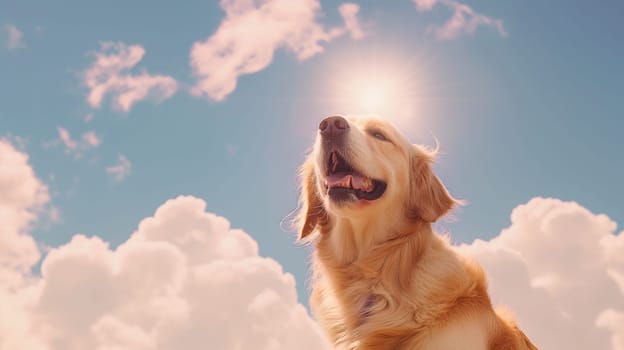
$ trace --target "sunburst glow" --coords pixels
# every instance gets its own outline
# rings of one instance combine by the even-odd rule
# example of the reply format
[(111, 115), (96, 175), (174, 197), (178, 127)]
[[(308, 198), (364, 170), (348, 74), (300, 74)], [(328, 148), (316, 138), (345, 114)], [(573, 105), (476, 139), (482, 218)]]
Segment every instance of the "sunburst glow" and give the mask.
[(369, 76), (357, 80), (352, 83), (352, 93), (353, 104), (358, 106), (364, 111), (368, 113), (380, 113), (388, 109), (391, 104), (392, 96), (396, 96), (398, 93), (400, 88), (396, 81), (390, 81), (388, 77), (380, 76)]
[(330, 70), (329, 92), (332, 111), (352, 115), (371, 115), (390, 120), (400, 124), (407, 124), (422, 111), (422, 83), (418, 78), (418, 72), (410, 61), (387, 56), (378, 55), (359, 59), (343, 59), (334, 63)]

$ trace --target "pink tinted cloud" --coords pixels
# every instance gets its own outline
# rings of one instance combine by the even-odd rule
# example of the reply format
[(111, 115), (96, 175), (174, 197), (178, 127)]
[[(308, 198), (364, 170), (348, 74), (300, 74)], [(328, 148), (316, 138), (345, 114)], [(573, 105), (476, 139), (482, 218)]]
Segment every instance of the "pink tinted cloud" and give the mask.
[[(43, 212), (50, 199), (48, 187), (39, 180), (30, 164), (28, 155), (16, 147), (8, 139), (0, 138), (0, 221), (2, 225), (0, 229), (0, 311), (2, 304), (2, 286), (10, 288), (20, 285), (24, 281), (25, 275), (38, 260), (40, 256), (36, 243), (31, 236), (24, 234), (38, 218), (39, 214)], [(2, 327), (3, 317), (0, 317), (0, 328)], [(0, 329), (0, 340), (3, 333)]]
[(605, 215), (593, 213), (575, 202), (566, 202), (556, 199), (538, 197), (516, 207), (511, 213), (511, 225), (501, 231), (499, 235), (487, 241), (478, 239), (469, 245), (462, 245), (459, 249), (479, 260), (487, 272), (493, 303), (507, 305), (516, 315), (520, 325), (540, 349), (600, 349), (623, 350), (624, 330), (624, 289), (619, 280), (624, 278), (624, 232), (617, 233), (617, 224)]
[(92, 147), (96, 147), (101, 144), (101, 140), (99, 136), (93, 131), (88, 131), (82, 134), (82, 139), (84, 143)]
[(432, 26), (430, 29), (438, 39), (445, 40), (451, 40), (456, 38), (464, 33), (473, 34), (479, 26), (483, 26), (495, 29), (501, 36), (505, 37), (508, 35), (501, 20), (492, 18), (477, 12), (467, 5), (455, 0), (414, 0), (415, 5), (419, 11), (429, 11), (439, 4), (445, 6), (453, 12), (451, 18), (441, 26)]
[(23, 40), (23, 32), (18, 29), (18, 27), (12, 24), (6, 24), (5, 29), (7, 36), (6, 43), (8, 50), (14, 50), (23, 48), (27, 47)]
[(259, 255), (257, 242), (244, 231), (232, 228), (227, 219), (206, 211), (206, 203), (198, 198), (181, 196), (164, 203), (150, 216), (140, 221), (136, 231), (120, 244), (113, 247), (100, 237), (77, 234), (66, 244), (51, 248), (41, 263), (41, 273), (32, 274), (19, 286), (8, 288), (0, 281), (0, 349), (57, 350), (80, 349), (107, 349), (158, 350), (175, 349), (270, 350), (281, 349), (326, 350), (330, 347), (320, 328), (297, 299), (295, 279), (276, 261)]
[(120, 182), (128, 176), (130, 175), (132, 169), (132, 165), (130, 161), (123, 155), (118, 155), (118, 163), (105, 169), (108, 174), (117, 182)]
[(59, 139), (50, 142), (45, 144), (45, 147), (58, 145), (59, 141), (65, 148), (66, 153), (73, 154), (76, 158), (80, 158), (83, 154), (85, 152), (100, 145), (102, 141), (100, 137), (93, 131), (84, 132), (81, 136), (80, 141), (73, 138), (68, 130), (62, 127), (57, 127)]
[(119, 42), (102, 42), (100, 46), (100, 51), (92, 53), (96, 60), (83, 74), (84, 83), (89, 90), (87, 101), (92, 108), (100, 108), (106, 95), (110, 95), (113, 108), (128, 113), (136, 103), (145, 99), (150, 98), (158, 102), (162, 101), (174, 95), (178, 88), (177, 82), (173, 77), (162, 75), (152, 75), (143, 69), (137, 75), (129, 72), (141, 61), (145, 54), (145, 49), (139, 45), (129, 45)]
[(63, 143), (67, 150), (73, 150), (77, 149), (78, 145), (76, 141), (72, 139), (70, 134), (68, 130), (62, 127), (57, 127), (58, 134), (61, 141)]
[(225, 16), (216, 32), (204, 41), (195, 42), (190, 52), (190, 63), (197, 81), (191, 91), (193, 95), (206, 97), (218, 101), (223, 100), (235, 90), (240, 75), (253, 74), (266, 68), (271, 63), (275, 51), (280, 48), (284, 48), (294, 53), (298, 60), (305, 60), (323, 51), (323, 44), (348, 33), (353, 38), (361, 38), (363, 34), (357, 18), (359, 6), (355, 4), (342, 4), (339, 9), (345, 25), (326, 29), (317, 21), (321, 8), (319, 0), (268, 0), (259, 2), (244, 0), (221, 0), (221, 6), (225, 12)]
[(419, 11), (428, 11), (432, 9), (439, 1), (440, 0), (414, 0), (416, 6)]
[(350, 35), (352, 39), (362, 39), (365, 35), (358, 17), (359, 5), (352, 3), (345, 3), (340, 5), (338, 10), (344, 21), (345, 29)]

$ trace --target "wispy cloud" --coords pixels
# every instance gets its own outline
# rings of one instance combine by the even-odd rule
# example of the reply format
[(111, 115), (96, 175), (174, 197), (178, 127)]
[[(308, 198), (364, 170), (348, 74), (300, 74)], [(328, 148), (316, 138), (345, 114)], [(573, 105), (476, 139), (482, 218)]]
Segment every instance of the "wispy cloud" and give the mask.
[(15, 50), (27, 47), (23, 39), (23, 32), (18, 29), (18, 27), (12, 24), (5, 24), (5, 31), (7, 35), (6, 43), (8, 50)]
[(47, 215), (47, 216), (51, 223), (57, 223), (61, 221), (62, 217), (61, 215), (61, 211), (56, 207), (52, 207), (48, 210)]
[(3, 140), (11, 144), (17, 149), (21, 151), (25, 150), (28, 143), (27, 139), (18, 135), (15, 135), (11, 133), (4, 134), (6, 135), (0, 137), (0, 140)]
[(72, 139), (72, 138), (68, 130), (62, 127), (57, 127), (58, 134), (61, 141), (67, 150), (70, 151), (76, 150), (78, 147), (78, 143)]
[(362, 26), (358, 17), (359, 9), (359, 5), (352, 3), (344, 3), (339, 6), (338, 10), (344, 21), (345, 29), (350, 35), (352, 39), (362, 39), (365, 35)]
[(343, 26), (326, 29), (316, 20), (321, 10), (318, 0), (287, 1), (283, 0), (270, 0), (259, 2), (243, 0), (222, 0), (221, 5), (225, 12), (225, 17), (215, 33), (206, 40), (194, 43), (190, 55), (190, 63), (197, 81), (191, 91), (194, 95), (207, 97), (220, 102), (235, 90), (238, 78), (242, 75), (255, 73), (264, 69), (271, 63), (275, 51), (280, 48), (285, 48), (294, 53), (299, 60), (305, 60), (323, 51), (323, 44), (348, 33), (353, 38), (362, 38), (363, 33), (357, 17), (359, 6), (355, 4), (342, 4), (339, 9), (345, 23)]
[(85, 123), (89, 123), (93, 121), (94, 117), (94, 114), (92, 113), (88, 113), (84, 115), (82, 119)]
[(54, 146), (63, 145), (67, 154), (71, 154), (78, 158), (79, 158), (87, 151), (100, 145), (102, 141), (100, 137), (93, 131), (84, 132), (79, 140), (74, 139), (66, 128), (57, 126), (58, 137), (59, 138), (43, 145), (46, 148)]
[(83, 77), (84, 83), (89, 90), (87, 101), (92, 108), (100, 108), (106, 95), (111, 95), (113, 109), (129, 112), (134, 104), (147, 98), (151, 98), (158, 102), (167, 99), (174, 95), (178, 88), (177, 82), (174, 78), (164, 75), (152, 75), (142, 69), (137, 75), (129, 72), (141, 61), (145, 54), (145, 49), (139, 45), (129, 45), (119, 42), (102, 42), (100, 46), (100, 51), (91, 53), (95, 58), (95, 62), (84, 72)]
[(431, 10), (438, 4), (446, 7), (453, 12), (452, 16), (443, 26), (433, 26), (429, 29), (434, 33), (436, 37), (442, 40), (449, 40), (454, 39), (465, 33), (473, 34), (479, 26), (489, 27), (495, 29), (501, 36), (506, 37), (507, 33), (504, 28), (502, 20), (492, 18), (477, 12), (467, 5), (455, 0), (413, 0), (418, 10), (422, 12)]
[(100, 145), (101, 144), (101, 140), (99, 136), (93, 131), (88, 131), (82, 134), (82, 139), (85, 144), (90, 146), (92, 147), (96, 147)]
[(112, 176), (115, 181), (120, 182), (124, 179), (131, 174), (132, 166), (131, 162), (123, 155), (118, 155), (118, 163), (105, 169), (108, 174)]
[(226, 152), (229, 158), (234, 158), (237, 154), (239, 149), (238, 146), (229, 144), (227, 145), (226, 146)]

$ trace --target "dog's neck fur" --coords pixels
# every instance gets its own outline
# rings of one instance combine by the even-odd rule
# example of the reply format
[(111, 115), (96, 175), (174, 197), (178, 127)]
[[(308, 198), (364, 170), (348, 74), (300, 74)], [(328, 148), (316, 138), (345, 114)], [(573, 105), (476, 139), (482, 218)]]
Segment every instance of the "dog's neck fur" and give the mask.
[[(440, 295), (448, 295), (450, 291), (456, 291), (457, 297), (475, 295), (484, 296), (486, 286), (475, 286), (469, 275), (473, 273), (464, 269), (463, 265), (459, 260), (439, 259), (443, 255), (451, 254), (444, 238), (434, 234), (430, 223), (422, 221), (407, 223), (401, 230), (396, 229), (383, 240), (374, 241), (369, 238), (375, 236), (371, 230), (382, 229), (364, 224), (356, 227), (349, 221), (335, 220), (330, 230), (322, 234), (316, 245), (316, 270), (321, 274), (343, 306), (342, 312), (345, 326), (352, 331), (348, 334), (362, 334), (379, 331), (367, 329), (366, 320), (385, 310), (402, 310), (406, 313), (392, 319), (393, 327), (426, 327), (431, 322), (431, 317), (438, 317), (448, 312), (448, 300), (438, 300)], [(419, 315), (417, 310), (422, 308), (422, 302), (430, 306), (436, 304), (437, 313)], [(422, 271), (417, 266), (426, 258), (430, 270)], [(415, 283), (428, 283), (428, 288), (413, 288)], [(410, 300), (410, 305), (398, 306), (401, 301)]]
[[(434, 234), (429, 223), (419, 220), (414, 220), (406, 221), (402, 212), (396, 211), (397, 215), (390, 215), (381, 220), (375, 214), (365, 219), (359, 217), (356, 221), (349, 217), (341, 217), (331, 218), (328, 228), (320, 230), (325, 233), (321, 235), (321, 240), (332, 253), (333, 259), (338, 265), (345, 265), (353, 263), (366, 258), (375, 248), (383, 242), (418, 233), (421, 239), (426, 239)], [(387, 222), (393, 222), (395, 226), (392, 230), (388, 230)]]

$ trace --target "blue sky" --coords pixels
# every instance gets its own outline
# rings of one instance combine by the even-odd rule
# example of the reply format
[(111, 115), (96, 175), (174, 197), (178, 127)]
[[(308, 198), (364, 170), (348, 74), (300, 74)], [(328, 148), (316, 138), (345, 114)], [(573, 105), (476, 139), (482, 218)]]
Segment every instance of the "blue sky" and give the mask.
[[(431, 28), (444, 25), (453, 12), (441, 2), (429, 11), (419, 11), (413, 1), (359, 1), (358, 17), (367, 35), (357, 40), (345, 33), (321, 45), (324, 50), (303, 60), (290, 50), (278, 47), (266, 68), (238, 78), (236, 89), (220, 101), (187, 92), (198, 82), (188, 61), (193, 43), (206, 40), (216, 32), (225, 14), (217, 1), (188, 1), (175, 4), (150, 1), (116, 2), (87, 2), (0, 1), (0, 23), (3, 28), (3, 46), (0, 52), (0, 135), (23, 138), (33, 169), (51, 191), (51, 204), (61, 212), (58, 222), (37, 225), (31, 233), (39, 243), (49, 246), (64, 244), (76, 233), (97, 235), (114, 246), (125, 241), (141, 219), (151, 215), (164, 201), (184, 193), (205, 199), (209, 211), (223, 216), (257, 240), (261, 255), (274, 258), (296, 278), (300, 301), (306, 303), (307, 249), (295, 246), (295, 234), (280, 229), (280, 222), (297, 204), (297, 170), (314, 138), (319, 119), (331, 114), (350, 113), (332, 100), (331, 82), (341, 78), (336, 74), (354, 64), (380, 64), (377, 59), (391, 54), (393, 63), (403, 67), (409, 81), (419, 87), (412, 113), (398, 125), (412, 142), (433, 144), (433, 135), (439, 139), (443, 151), (435, 168), (452, 193), (470, 203), (439, 225), (459, 243), (492, 238), (509, 225), (511, 209), (539, 195), (577, 202), (594, 213), (604, 213), (617, 223), (624, 222), (623, 150), (624, 110), (623, 104), (624, 4), (620, 1), (562, 1), (535, 2), (470, 0), (465, 3), (479, 13), (502, 22), (506, 36), (488, 24), (446, 40), (435, 35)], [(109, 94), (98, 108), (89, 105), (82, 75), (93, 64), (101, 42), (108, 41), (143, 46), (146, 55), (130, 72), (170, 76), (178, 82), (177, 93), (157, 103), (149, 99), (136, 102), (127, 112), (112, 108)], [(59, 140), (58, 127), (65, 128), (76, 141), (87, 131), (94, 131), (102, 143), (79, 152), (67, 150)], [(342, 26), (337, 1), (322, 1), (316, 20), (323, 28)], [(116, 164), (121, 154), (131, 162), (130, 174), (117, 182), (105, 169)], [(9, 47), (8, 26), (15, 26), (22, 34), (19, 47)]]

